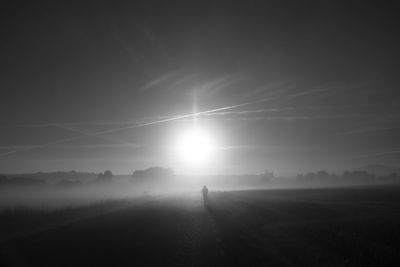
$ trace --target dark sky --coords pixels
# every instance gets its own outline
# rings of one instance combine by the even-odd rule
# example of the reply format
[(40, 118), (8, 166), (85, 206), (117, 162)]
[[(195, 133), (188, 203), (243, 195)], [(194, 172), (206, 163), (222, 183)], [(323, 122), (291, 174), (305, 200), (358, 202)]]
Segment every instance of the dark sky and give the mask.
[(124, 129), (136, 123), (160, 121), (165, 117), (187, 114), (194, 112), (229, 107), (223, 111), (197, 117), (199, 123), (213, 134), (220, 147), (219, 160), (204, 169), (208, 173), (259, 173), (268, 168), (284, 174), (323, 169), (338, 171), (372, 163), (399, 165), (400, 153), (400, 124), (399, 59), (398, 6), (390, 6), (379, 1), (94, 1), (90, 5), (83, 1), (17, 2), (2, 5), (1, 11), (0, 148), (0, 172), (20, 172), (60, 170), (101, 171), (110, 169), (117, 173), (130, 173), (136, 169), (158, 165), (172, 167), (179, 172), (186, 171), (171, 155), (171, 146), (176, 135), (192, 123), (188, 118)]

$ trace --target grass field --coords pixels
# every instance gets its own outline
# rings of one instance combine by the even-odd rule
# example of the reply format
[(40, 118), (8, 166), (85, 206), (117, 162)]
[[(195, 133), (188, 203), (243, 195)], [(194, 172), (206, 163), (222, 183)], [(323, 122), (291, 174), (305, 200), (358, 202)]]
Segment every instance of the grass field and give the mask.
[[(400, 187), (366, 187), (364, 188), (273, 190), (210, 192), (210, 201), (205, 207), (199, 193), (188, 193), (131, 200), (115, 204), (109, 203), (103, 206), (89, 206), (65, 211), (68, 216), (62, 218), (62, 210), (57, 211), (62, 220), (57, 220), (52, 224), (50, 219), (48, 226), (0, 243), (0, 263), (7, 266), (190, 266), (397, 266), (400, 262), (400, 213)], [(7, 213), (9, 222), (17, 223), (43, 211), (31, 211), (14, 216)], [(33, 220), (23, 227), (34, 229), (37, 222)]]

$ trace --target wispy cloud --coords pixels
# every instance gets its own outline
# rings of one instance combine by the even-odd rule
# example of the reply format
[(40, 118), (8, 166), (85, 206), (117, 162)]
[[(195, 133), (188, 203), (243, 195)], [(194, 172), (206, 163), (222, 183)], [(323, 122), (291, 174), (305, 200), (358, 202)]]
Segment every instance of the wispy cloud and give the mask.
[(231, 86), (237, 83), (242, 79), (236, 75), (229, 74), (218, 78), (208, 82), (199, 86), (198, 85), (198, 90), (202, 92), (207, 93), (211, 95), (218, 93), (219, 93), (230, 86)]
[(285, 93), (288, 93), (291, 88), (287, 84), (280, 82), (275, 82), (271, 83), (268, 83), (254, 88), (249, 90), (246, 90), (244, 94), (242, 95), (241, 99), (246, 99), (253, 98), (262, 95), (266, 96), (264, 95), (268, 92), (268, 96), (272, 96), (280, 94), (281, 95)]
[(142, 91), (146, 91), (148, 90), (164, 84), (170, 81), (172, 80), (170, 79), (176, 78), (180, 73), (180, 71), (174, 71), (161, 76), (159, 76), (142, 86), (139, 90)]

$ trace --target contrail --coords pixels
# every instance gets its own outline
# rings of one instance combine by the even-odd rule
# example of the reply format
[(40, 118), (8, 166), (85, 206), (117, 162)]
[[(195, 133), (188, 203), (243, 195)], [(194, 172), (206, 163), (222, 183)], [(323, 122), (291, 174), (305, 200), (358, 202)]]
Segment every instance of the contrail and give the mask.
[(146, 91), (151, 88), (154, 87), (158, 86), (165, 82), (169, 81), (170, 79), (175, 77), (175, 76), (179, 75), (180, 71), (174, 71), (161, 76), (160, 76), (147, 83), (140, 88), (139, 87), (139, 91)]
[[(163, 116), (153, 116), (147, 117), (131, 118), (134, 120), (116, 121), (94, 121), (72, 122), (56, 122), (50, 123), (28, 124), (20, 124), (4, 126), (0, 126), (0, 128), (22, 127), (33, 128), (48, 127), (52, 127), (56, 126), (61, 127), (83, 125), (119, 125), (138, 124), (142, 124), (148, 121), (157, 120), (169, 119), (177, 117), (176, 115), (167, 115)], [(221, 112), (207, 111), (185, 115), (183, 116), (218, 116), (240, 114), (260, 113), (265, 112), (276, 112), (285, 111), (306, 110), (323, 109), (334, 108), (342, 108), (360, 106), (371, 106), (364, 104), (362, 105), (345, 105), (337, 107), (338, 106), (316, 106), (294, 107), (289, 107), (275, 108), (265, 109), (238, 111)], [(245, 105), (255, 104), (260, 102), (264, 102), (266, 101), (284, 97), (286, 96), (275, 96), (273, 97), (267, 97), (257, 101), (244, 103), (237, 105), (237, 107)], [(289, 95), (285, 97), (296, 97), (304, 95), (323, 91), (327, 91), (329, 89), (320, 89)], [(223, 109), (231, 109), (231, 107), (224, 107)], [(232, 108), (236, 108), (236, 106), (232, 106)]]
[[(146, 123), (141, 123), (132, 125), (125, 127), (116, 128), (98, 132), (92, 133), (89, 135), (93, 136), (97, 136), (105, 134), (117, 132), (130, 129), (158, 124), (164, 123), (181, 119), (200, 116), (206, 114), (228, 110), (241, 107), (255, 104), (270, 101), (277, 99), (282, 98), (282, 96), (276, 96), (270, 97), (263, 98), (259, 100), (228, 106), (223, 107), (195, 113), (192, 113), (154, 121)], [(82, 135), (68, 138), (62, 139), (47, 143), (31, 147), (9, 151), (4, 153), (0, 154), (0, 159), (11, 154), (47, 147), (53, 145), (71, 141), (79, 139), (83, 137)], [(320, 89), (318, 90), (313, 90), (295, 94), (286, 96), (287, 97), (296, 97), (328, 90), (326, 89)], [(85, 132), (85, 137), (87, 134)]]
[[(217, 112), (228, 110), (241, 107), (255, 104), (269, 101), (280, 98), (282, 98), (278, 96), (268, 97), (255, 101), (249, 102), (223, 107), (199, 112), (187, 114), (159, 120), (154, 121), (146, 123), (137, 124), (125, 127), (116, 128), (95, 133), (91, 134), (94, 136), (110, 133), (116, 132), (129, 129), (146, 126), (163, 123), (191, 117), (195, 117)], [(314, 90), (286, 96), (289, 97), (293, 97), (302, 96), (308, 94), (324, 91), (328, 89), (320, 89), (318, 90)]]
[[(83, 138), (85, 136), (99, 137), (100, 133), (95, 133), (93, 134), (82, 131), (61, 125), (55, 124), (51, 124), (51, 126), (57, 127), (81, 134), (81, 135), (68, 138), (62, 139), (47, 143), (38, 145), (28, 146), (20, 148), (0, 154), (0, 159), (4, 158), (5, 156), (19, 152), (29, 151), (30, 150), (42, 148), (51, 146), (67, 142), (72, 141)], [(135, 147), (135, 145), (121, 140), (109, 137), (100, 137), (103, 139), (108, 141), (122, 144), (126, 146)]]
[(50, 146), (53, 145), (71, 141), (76, 140), (82, 138), (81, 134), (80, 136), (76, 136), (68, 138), (62, 139), (47, 143), (24, 148), (18, 149), (17, 149), (0, 154), (0, 159), (4, 158), (5, 156), (19, 152), (29, 151), (30, 150), (37, 149)]
[(73, 132), (78, 133), (82, 135), (86, 135), (87, 136), (100, 138), (109, 142), (114, 143), (122, 144), (126, 146), (134, 146), (134, 144), (129, 143), (121, 139), (113, 138), (114, 137), (96, 135), (85, 131), (79, 130), (75, 128), (69, 126), (61, 125), (54, 124), (55, 127), (57, 127), (68, 130)]
[(252, 117), (247, 117), (227, 118), (223, 119), (226, 120), (233, 120), (231, 121), (238, 120), (248, 121), (263, 120), (283, 120), (290, 121), (309, 120), (313, 120), (334, 119), (341, 119), (359, 117), (364, 115), (362, 114), (336, 114), (334, 115), (325, 115), (305, 116), (279, 116), (271, 117), (273, 116)]
[(350, 131), (338, 133), (338, 135), (346, 135), (359, 134), (370, 133), (383, 131), (387, 131), (400, 129), (400, 127), (388, 127), (386, 128), (375, 128), (361, 129)]
[[(92, 136), (96, 136), (120, 131), (135, 128), (168, 122), (185, 118), (194, 117), (203, 114), (225, 110), (226, 110), (250, 104), (250, 102), (226, 107), (224, 107), (210, 110), (196, 113), (183, 115), (161, 120), (153, 121), (148, 123), (136, 124), (126, 127), (122, 127), (103, 131), (90, 134)], [(4, 158), (4, 157), (15, 153), (28, 151), (30, 150), (42, 148), (66, 142), (73, 141), (79, 139), (83, 137), (81, 134), (80, 136), (76, 136), (68, 138), (62, 139), (47, 143), (30, 147), (23, 148), (10, 151), (0, 154), (0, 159)], [(257, 103), (262, 100), (255, 102)], [(86, 132), (85, 135), (86, 137)]]
[[(128, 145), (122, 144), (86, 144), (82, 145), (82, 144), (78, 145), (66, 144), (58, 144), (53, 146), (49, 146), (49, 147), (54, 148), (71, 149), (69, 148), (123, 148), (130, 147), (139, 148), (147, 146), (146, 144), (136, 143), (132, 143)], [(0, 149), (14, 149), (31, 148), (37, 145), (9, 145), (7, 146), (0, 146)]]
[[(291, 121), (310, 120), (314, 120), (335, 119), (342, 119), (360, 117), (365, 116), (364, 114), (360, 114), (356, 113), (354, 114), (341, 114), (325, 115), (303, 116), (269, 116), (247, 117), (235, 117), (221, 118), (218, 120), (223, 121), (263, 121), (261, 120), (270, 121), (275, 121), (279, 120), (286, 121)], [(199, 118), (199, 120), (204, 121), (208, 121), (213, 119), (203, 118)], [(190, 121), (187, 119), (181, 119), (178, 121)]]
[(171, 117), (173, 116), (159, 116), (155, 117), (147, 117), (137, 118), (136, 120), (116, 121), (95, 121), (73, 122), (56, 122), (46, 123), (28, 124), (24, 124), (6, 125), (0, 126), (1, 129), (10, 128), (43, 128), (57, 126), (69, 126), (90, 125), (96, 126), (117, 125), (124, 125), (138, 124), (143, 123), (143, 122), (162, 118)]
[(400, 150), (393, 150), (395, 151), (390, 151), (377, 153), (373, 154), (369, 154), (356, 157), (354, 159), (366, 158), (380, 156), (395, 154), (400, 154)]
[(159, 120), (154, 121), (146, 123), (131, 125), (132, 126), (123, 127), (107, 130), (100, 132), (94, 133), (95, 136), (99, 135), (116, 132), (129, 129), (157, 124), (178, 120), (186, 118), (195, 117), (208, 114), (210, 113), (222, 111), (236, 108), (258, 103), (269, 101), (274, 99), (278, 97), (269, 97), (271, 98), (266, 98), (256, 101), (243, 103), (214, 109), (200, 112), (187, 114)]
[[(164, 116), (154, 116), (148, 117), (132, 118), (132, 120), (116, 121), (94, 121), (72, 122), (60, 122), (32, 124), (20, 124), (4, 126), (0, 126), (0, 128), (7, 128), (22, 127), (30, 128), (53, 127), (58, 127), (67, 129), (72, 130), (72, 128), (67, 128), (68, 126), (91, 125), (101, 126), (114, 125), (127, 125), (140, 124), (154, 120), (167, 119), (176, 117), (176, 115), (166, 115)], [(302, 110), (309, 110), (332, 109), (351, 108), (358, 107), (377, 106), (375, 103), (374, 105), (368, 104), (362, 104), (358, 105), (349, 105), (335, 106), (331, 105), (321, 106), (310, 106), (292, 107), (294, 106), (275, 108), (264, 109), (248, 110), (234, 111), (214, 112), (205, 114), (201, 114), (198, 116), (221, 116), (234, 115), (253, 114), (271, 112), (295, 111)], [(338, 133), (339, 135), (344, 134), (358, 133), (360, 131), (356, 130), (342, 133)], [(376, 130), (386, 130), (395, 129), (397, 128), (382, 128)]]

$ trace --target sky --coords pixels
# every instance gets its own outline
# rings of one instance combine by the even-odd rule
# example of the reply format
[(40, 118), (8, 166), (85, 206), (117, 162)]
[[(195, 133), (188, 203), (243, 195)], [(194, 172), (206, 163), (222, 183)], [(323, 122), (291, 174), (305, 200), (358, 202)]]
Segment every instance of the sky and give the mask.
[[(41, 3), (14, 1), (3, 6), (1, 11), (0, 76), (0, 173), (15, 173), (45, 171), (102, 171), (109, 169), (116, 173), (131, 173), (135, 170), (156, 166), (172, 167), (177, 173), (239, 174), (244, 173), (261, 173), (268, 169), (284, 176), (321, 169), (337, 172), (373, 163), (399, 166), (400, 144), (399, 40), (396, 7), (377, 1), (148, 1), (96, 1), (89, 4), (82, 1), (51, 1)], [(213, 159), (199, 170), (178, 161), (174, 153), (174, 145), (179, 135), (193, 125), (194, 118), (200, 128), (206, 129), (218, 146)]]

